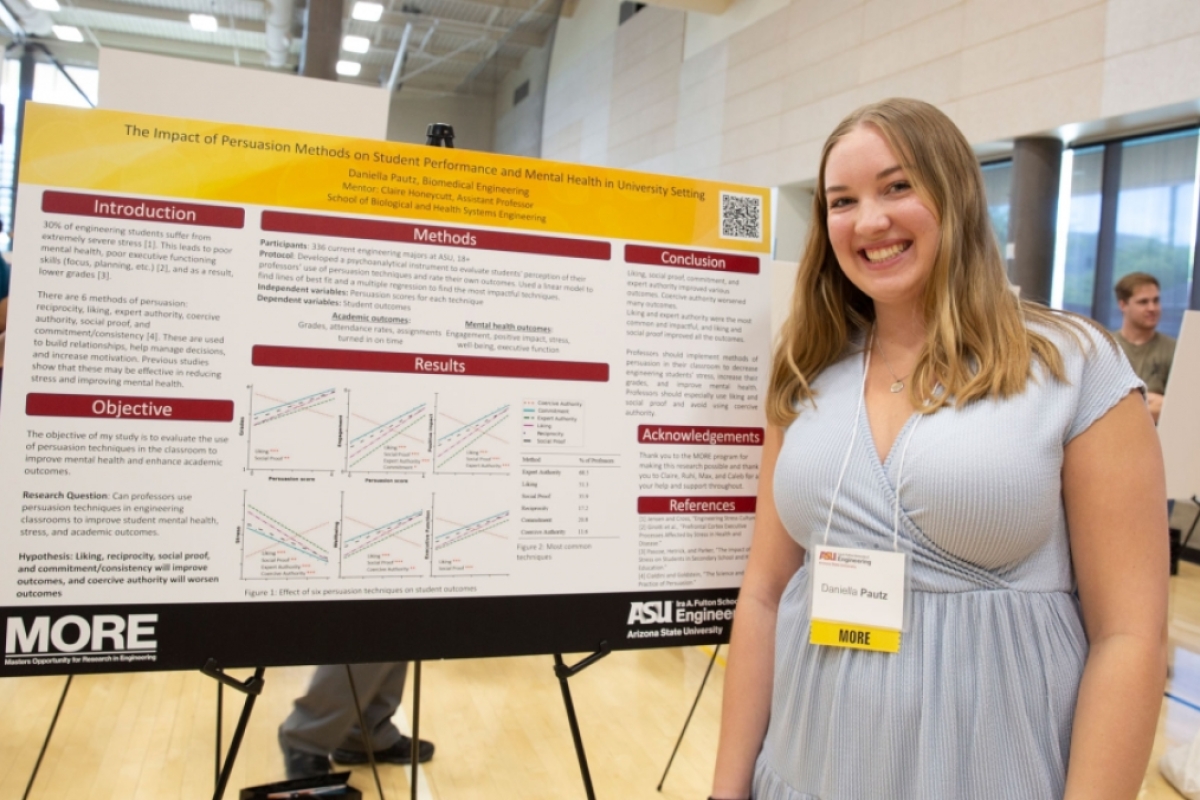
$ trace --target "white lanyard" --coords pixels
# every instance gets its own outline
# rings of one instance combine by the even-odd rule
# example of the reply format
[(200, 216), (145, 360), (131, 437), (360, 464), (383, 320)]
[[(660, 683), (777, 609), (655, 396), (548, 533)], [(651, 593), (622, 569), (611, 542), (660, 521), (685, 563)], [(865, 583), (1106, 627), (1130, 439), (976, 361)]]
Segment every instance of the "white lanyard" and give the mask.
[[(822, 544), (827, 546), (837, 501), (840, 491), (855, 445), (865, 402), (865, 396), (869, 371), (874, 333), (869, 337), (865, 358), (863, 380), (851, 429), (850, 442), (841, 468), (829, 511)], [(898, 552), (900, 504), (900, 493), (905, 456), (910, 443), (923, 415), (919, 415), (913, 423), (902, 445), (898, 463), (893, 516), (893, 551)]]
[(813, 548), (809, 564), (811, 570), (810, 643), (815, 645), (894, 653), (899, 652), (907, 611), (910, 607), (907, 556), (899, 550), (900, 488), (906, 451), (921, 417), (915, 420), (901, 446), (894, 495), (892, 553), (865, 547), (829, 547), (828, 542), (837, 501), (857, 438), (865, 403), (872, 337), (868, 339), (863, 381), (853, 421), (850, 442), (832, 499), (822, 544)]

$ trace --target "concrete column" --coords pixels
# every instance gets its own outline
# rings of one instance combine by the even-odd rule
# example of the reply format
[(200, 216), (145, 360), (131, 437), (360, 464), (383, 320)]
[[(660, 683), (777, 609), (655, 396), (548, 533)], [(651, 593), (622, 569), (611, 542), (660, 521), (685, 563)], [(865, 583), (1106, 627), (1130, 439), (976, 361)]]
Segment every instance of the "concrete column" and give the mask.
[(19, 181), (19, 167), (24, 135), (23, 126), (27, 102), (32, 100), (35, 72), (37, 63), (34, 48), (26, 43), (21, 49), (19, 67), (16, 136), (11, 187), (13, 187), (10, 210), (10, 238), (16, 227), (15, 211), (17, 202), (17, 189)]
[(1113, 318), (1117, 310), (1113, 289), (1114, 280), (1119, 192), (1122, 169), (1123, 145), (1119, 140), (1105, 145), (1103, 163), (1099, 228), (1093, 289), (1092, 318), (1107, 327), (1113, 324)]
[(336, 65), (340, 51), (340, 45), (342, 36), (343, 0), (309, 0), (305, 14), (304, 37), (300, 59), (300, 74), (304, 76), (337, 81)]
[(1014, 144), (1013, 172), (1009, 238), (1015, 249), (1009, 266), (1010, 280), (1021, 289), (1022, 298), (1049, 304), (1051, 294), (1060, 178), (1063, 144), (1055, 138), (1030, 137), (1017, 139)]

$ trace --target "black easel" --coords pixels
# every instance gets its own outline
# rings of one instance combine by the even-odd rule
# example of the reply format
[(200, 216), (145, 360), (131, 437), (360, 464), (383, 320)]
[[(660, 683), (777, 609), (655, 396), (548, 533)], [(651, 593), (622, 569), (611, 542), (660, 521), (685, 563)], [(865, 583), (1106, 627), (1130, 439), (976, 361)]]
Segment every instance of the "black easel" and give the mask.
[(695, 699), (684, 724), (656, 790), (661, 792), (667, 776), (688, 727), (700, 700), (710, 674), (718, 656), (720, 645), (714, 647), (712, 656), (696, 695)]
[[(213, 796), (214, 800), (222, 800), (230, 776), (257, 697), (261, 694), (264, 682), (265, 667), (256, 667), (253, 675), (245, 681), (239, 681), (223, 672), (214, 659), (209, 659), (201, 669), (202, 673), (217, 680), (221, 685), (228, 686), (246, 695), (246, 699), (223, 765), (217, 774), (217, 781)], [(218, 725), (217, 760), (220, 764), (220, 703), (223, 696), (218, 692)]]
[(359, 699), (355, 681), (353, 677), (351, 665), (346, 663), (345, 667), (360, 728), (360, 737), (372, 771), (380, 800), (384, 800), (384, 795), (374, 755), (374, 748), (369, 731), (363, 716), (362, 705)]
[[(588, 800), (596, 799), (580, 731), (568, 683), (568, 679), (612, 652), (607, 641), (601, 641), (597, 651), (571, 667), (566, 665), (561, 654), (554, 654), (555, 665), (554, 672), (559, 681), (584, 785)], [(420, 662), (414, 662), (414, 688), (412, 736), (413, 741), (412, 786), (412, 800), (417, 800), (417, 773), (419, 733)], [(451, 125), (443, 123), (431, 123), (427, 129), (427, 145), (453, 148), (454, 131)]]
[(417, 800), (418, 790), (419, 744), (420, 746), (419, 731), (421, 675), (421, 661), (413, 661), (413, 698), (411, 752), (411, 776), (410, 780), (411, 794), (411, 800)]
[(571, 667), (566, 665), (561, 654), (554, 654), (555, 667), (554, 672), (559, 681), (584, 785), (588, 800), (595, 800), (595, 794), (578, 723), (568, 683), (568, 679), (595, 663), (611, 652), (611, 648), (606, 640), (600, 642), (597, 651)]
[(74, 675), (68, 674), (58, 703), (37, 759), (26, 787), (22, 800), (28, 800), (31, 791), (47, 748), (55, 728)]
[[(225, 675), (217, 668), (215, 661), (210, 660), (201, 671), (218, 680), (217, 749), (218, 776), (214, 800), (221, 800), (256, 697), (261, 693), (265, 668), (257, 668), (254, 676), (243, 684)], [(228, 685), (248, 695), (224, 768), (220, 767), (221, 685)], [(420, 686), (421, 682), (421, 661), (413, 661), (414, 674), (413, 689), (412, 754), (410, 786), (412, 800), (417, 800), (418, 790)], [(358, 718), (363, 745), (373, 774), (380, 800), (384, 800), (384, 794), (374, 756), (374, 749), (363, 715), (350, 664), (346, 664), (346, 670)], [(444, 123), (431, 123), (427, 129), (427, 145), (453, 148), (454, 131), (451, 125)], [(581, 745), (577, 736), (577, 747), (582, 755)]]
[(453, 145), (454, 133), (453, 126), (445, 123), (431, 123), (427, 128), (427, 145), (444, 147), (453, 149)]
[[(1200, 509), (1199, 507), (1197, 513), (1186, 537), (1184, 537), (1181, 544), (1181, 548), (1186, 548), (1192, 536), (1195, 532), (1197, 527), (1197, 523), (1200, 522)], [(1194, 494), (1191, 499), (1194, 504), (1200, 507), (1200, 496)]]
[[(419, 733), (421, 683), (421, 661), (412, 661), (413, 671), (413, 696), (411, 750), (410, 794), (411, 800), (418, 800), (418, 778), (420, 742)], [(444, 123), (431, 123), (427, 128), (427, 146), (453, 148), (454, 130), (452, 125)], [(379, 794), (382, 800), (382, 788)], [(376, 773), (377, 785), (379, 780)], [(364, 729), (360, 720), (360, 727)], [(374, 769), (374, 762), (372, 757), (372, 764)]]

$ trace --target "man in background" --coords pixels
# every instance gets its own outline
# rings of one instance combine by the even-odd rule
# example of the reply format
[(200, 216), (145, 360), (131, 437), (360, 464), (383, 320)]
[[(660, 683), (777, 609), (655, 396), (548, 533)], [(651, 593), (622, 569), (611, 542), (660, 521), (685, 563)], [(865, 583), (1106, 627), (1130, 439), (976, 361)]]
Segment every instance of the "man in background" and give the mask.
[(1161, 315), (1160, 290), (1158, 279), (1148, 273), (1136, 272), (1124, 276), (1116, 284), (1114, 289), (1119, 308), (1123, 316), (1123, 322), (1115, 337), (1125, 353), (1134, 371), (1146, 383), (1148, 407), (1157, 425), (1177, 340), (1156, 331)]
[[(340, 764), (354, 765), (368, 763), (368, 757), (363, 746), (353, 694), (344, 665), (324, 665), (317, 667), (306, 694), (294, 702), (293, 710), (279, 728), (279, 740), (284, 757), (287, 777), (291, 779), (327, 774), (331, 771), (330, 757)], [(411, 764), (414, 740), (399, 731), (391, 719), (399, 707), (405, 683), (407, 662), (353, 664), (355, 686), (363, 704), (363, 719), (369, 731), (376, 763)], [(418, 763), (425, 763), (434, 755), (434, 744), (421, 739), (417, 748)]]

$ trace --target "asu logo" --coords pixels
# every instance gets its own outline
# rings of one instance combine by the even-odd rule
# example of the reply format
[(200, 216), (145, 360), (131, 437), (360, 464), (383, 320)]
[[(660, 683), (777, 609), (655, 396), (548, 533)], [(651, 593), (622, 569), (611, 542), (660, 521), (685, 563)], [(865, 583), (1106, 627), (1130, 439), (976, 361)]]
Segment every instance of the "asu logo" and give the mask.
[(672, 601), (631, 602), (627, 625), (667, 623), (671, 623)]
[(837, 561), (838, 557), (836, 553), (828, 551), (822, 551), (819, 555), (819, 559), (823, 561)]

